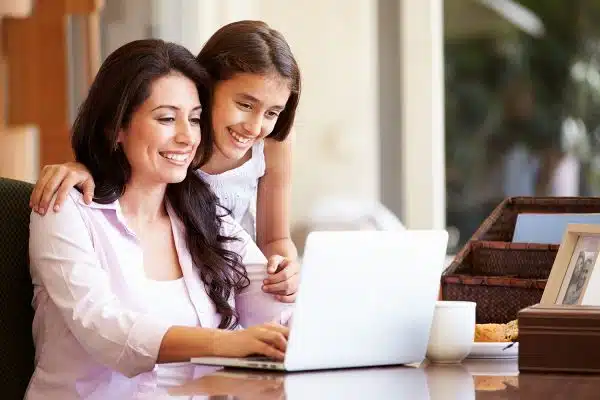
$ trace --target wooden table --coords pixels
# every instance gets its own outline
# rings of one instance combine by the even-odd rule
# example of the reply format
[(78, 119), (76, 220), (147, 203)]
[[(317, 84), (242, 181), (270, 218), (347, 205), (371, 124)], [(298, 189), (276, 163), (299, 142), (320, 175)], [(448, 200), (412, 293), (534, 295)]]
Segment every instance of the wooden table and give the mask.
[[(600, 375), (570, 375), (518, 374), (517, 360), (499, 361), (467, 360), (461, 365), (452, 366), (424, 365), (420, 367), (390, 367), (295, 373), (279, 373), (185, 366), (193, 371), (187, 381), (158, 384), (146, 378), (142, 384), (118, 385), (129, 392), (112, 392), (98, 398), (177, 399), (237, 399), (241, 400), (260, 399), (268, 400), (275, 399), (358, 399), (377, 400), (382, 399), (443, 400), (499, 399), (551, 400), (573, 398), (579, 400), (600, 399)], [(115, 390), (116, 385), (111, 385), (110, 390)]]

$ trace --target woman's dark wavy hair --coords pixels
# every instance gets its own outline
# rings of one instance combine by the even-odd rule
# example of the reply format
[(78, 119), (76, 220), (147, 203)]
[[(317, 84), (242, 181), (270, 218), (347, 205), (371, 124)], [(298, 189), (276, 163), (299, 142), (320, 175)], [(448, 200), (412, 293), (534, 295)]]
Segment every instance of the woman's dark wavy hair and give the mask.
[[(96, 184), (95, 201), (99, 203), (109, 203), (118, 199), (123, 193), (131, 174), (131, 167), (117, 141), (119, 130), (127, 127), (134, 112), (150, 96), (152, 85), (158, 78), (174, 73), (179, 73), (195, 82), (201, 102), (205, 104), (209, 90), (210, 77), (189, 51), (180, 45), (153, 39), (130, 42), (110, 54), (98, 72), (73, 126), (72, 145), (76, 160), (89, 170)], [(206, 183), (194, 172), (198, 167), (199, 157), (197, 153), (184, 181), (167, 186), (166, 199), (185, 226), (187, 245), (207, 291), (221, 317), (220, 328), (236, 328), (239, 318), (235, 310), (229, 305), (228, 300), (234, 291), (241, 290), (249, 284), (247, 272), (241, 262), (240, 255), (226, 249), (227, 243), (236, 239), (221, 235), (221, 221), (217, 197)]]
[[(212, 35), (201, 50), (197, 57), (198, 62), (205, 67), (215, 83), (219, 81), (229, 79), (237, 73), (247, 73), (264, 75), (275, 72), (285, 79), (289, 81), (291, 93), (284, 109), (280, 114), (273, 130), (267, 137), (281, 142), (286, 139), (293, 125), (301, 91), (301, 77), (299, 68), (288, 44), (282, 34), (261, 21), (244, 20), (225, 25)], [(204, 136), (199, 149), (201, 154), (200, 165), (204, 164), (211, 158), (213, 147), (213, 135), (209, 95), (206, 111), (201, 117), (203, 132), (211, 133)]]

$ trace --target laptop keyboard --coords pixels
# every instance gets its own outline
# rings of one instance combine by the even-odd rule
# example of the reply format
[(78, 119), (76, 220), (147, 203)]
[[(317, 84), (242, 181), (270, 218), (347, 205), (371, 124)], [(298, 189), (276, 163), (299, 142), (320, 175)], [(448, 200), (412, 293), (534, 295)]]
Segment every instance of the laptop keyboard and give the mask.
[(250, 357), (245, 357), (245, 359), (250, 361), (267, 362), (280, 362), (277, 360), (269, 357), (263, 356), (248, 356)]

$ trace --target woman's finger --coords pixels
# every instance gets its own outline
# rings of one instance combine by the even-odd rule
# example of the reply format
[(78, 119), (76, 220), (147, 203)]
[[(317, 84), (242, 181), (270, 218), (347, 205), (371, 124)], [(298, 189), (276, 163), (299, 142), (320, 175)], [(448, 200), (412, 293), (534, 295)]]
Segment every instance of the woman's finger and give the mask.
[(282, 324), (272, 323), (267, 323), (263, 325), (264, 327), (270, 330), (274, 330), (282, 334), (286, 338), (288, 338), (290, 329), (286, 326), (280, 325)]
[(262, 340), (279, 350), (285, 352), (287, 345), (287, 340), (285, 336), (279, 332), (272, 330), (265, 329), (263, 332), (263, 338)]
[(285, 353), (277, 349), (265, 342), (260, 340), (256, 340), (254, 353), (262, 354), (263, 355), (274, 359), (283, 361), (285, 357)]

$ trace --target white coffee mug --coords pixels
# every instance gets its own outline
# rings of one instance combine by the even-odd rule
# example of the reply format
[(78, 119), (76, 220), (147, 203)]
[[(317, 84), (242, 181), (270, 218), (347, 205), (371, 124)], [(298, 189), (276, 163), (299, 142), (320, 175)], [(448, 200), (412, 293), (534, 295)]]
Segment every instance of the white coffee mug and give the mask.
[(476, 303), (464, 301), (437, 301), (435, 309), (427, 351), (427, 357), (429, 361), (437, 363), (459, 363), (468, 356), (472, 348), (475, 334), (475, 319)]

